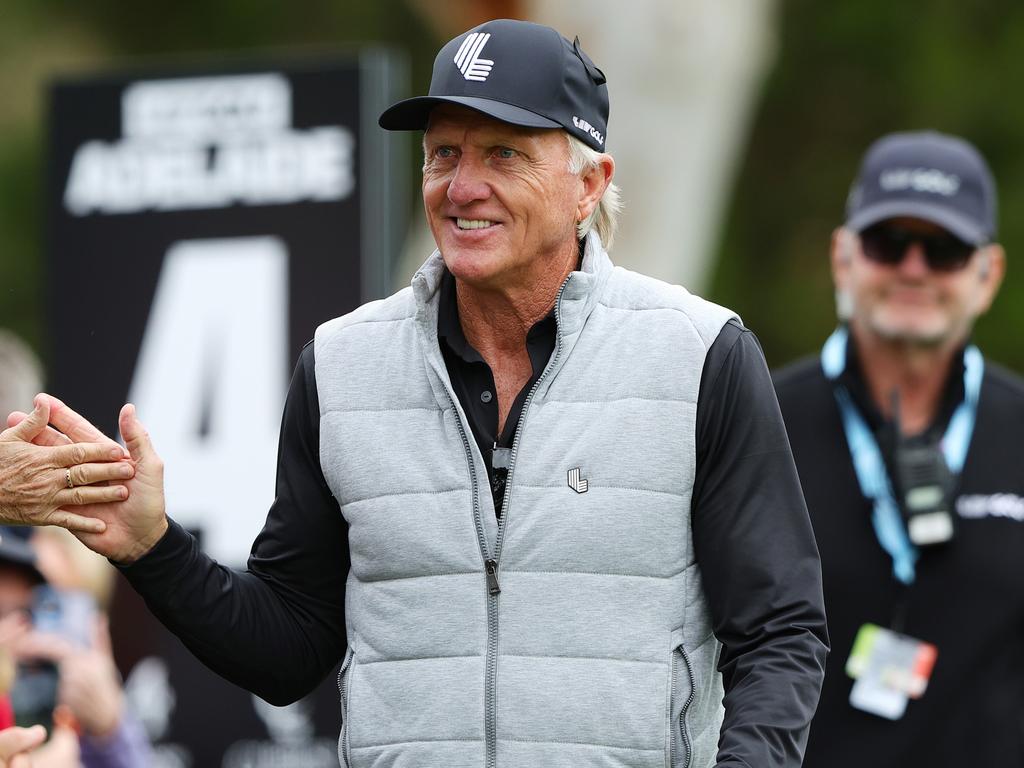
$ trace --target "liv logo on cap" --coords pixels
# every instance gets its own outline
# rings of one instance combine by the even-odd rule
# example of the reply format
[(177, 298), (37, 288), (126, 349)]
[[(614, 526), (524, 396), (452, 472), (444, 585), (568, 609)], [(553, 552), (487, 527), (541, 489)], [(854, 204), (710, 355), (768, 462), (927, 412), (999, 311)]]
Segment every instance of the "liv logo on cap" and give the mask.
[(494, 64), (492, 60), (479, 58), (482, 51), (491, 36), (489, 33), (472, 33), (467, 36), (454, 59), (456, 64), (466, 80), (485, 82)]
[(602, 152), (607, 139), (609, 108), (608, 91), (605, 76), (582, 49), (578, 39), (570, 41), (553, 28), (525, 21), (496, 19), (484, 23), (452, 39), (442, 47), (435, 60), (428, 94), (399, 101), (380, 114), (379, 125), (387, 130), (422, 130), (426, 128), (431, 111), (440, 104), (453, 104), (468, 108), (500, 121), (529, 128), (561, 128), (594, 150)]
[(978, 246), (992, 242), (996, 234), (996, 201), (994, 180), (985, 160), (974, 146), (962, 139), (932, 131), (919, 131), (889, 134), (879, 139), (867, 150), (847, 201), (846, 227), (858, 233), (879, 222), (896, 217), (914, 217), (936, 224), (965, 242)]

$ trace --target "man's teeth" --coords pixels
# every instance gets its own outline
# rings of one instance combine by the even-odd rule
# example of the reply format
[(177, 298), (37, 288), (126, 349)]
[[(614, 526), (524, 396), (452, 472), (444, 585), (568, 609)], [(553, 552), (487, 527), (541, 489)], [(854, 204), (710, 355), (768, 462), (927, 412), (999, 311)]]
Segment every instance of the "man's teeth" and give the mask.
[(461, 229), (475, 229), (486, 228), (492, 226), (493, 222), (489, 220), (474, 220), (459, 218), (457, 218), (457, 226)]

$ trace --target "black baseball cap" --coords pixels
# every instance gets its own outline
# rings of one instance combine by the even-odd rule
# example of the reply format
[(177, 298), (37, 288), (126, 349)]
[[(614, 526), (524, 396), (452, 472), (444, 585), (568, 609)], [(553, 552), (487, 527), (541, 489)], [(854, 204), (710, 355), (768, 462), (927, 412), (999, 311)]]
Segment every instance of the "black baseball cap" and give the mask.
[(582, 50), (578, 38), (572, 43), (552, 28), (525, 21), (501, 19), (486, 22), (454, 38), (442, 48), (435, 59), (429, 94), (400, 101), (383, 112), (378, 125), (389, 130), (421, 130), (426, 128), (430, 111), (440, 103), (459, 104), (504, 122), (527, 127), (562, 128), (597, 151), (603, 151), (607, 132), (609, 102), (605, 76)]
[(942, 227), (965, 242), (978, 246), (995, 241), (997, 206), (994, 180), (986, 162), (978, 150), (964, 139), (931, 131), (889, 134), (875, 141), (866, 152), (847, 201), (846, 226), (858, 232), (885, 219), (905, 216), (923, 219)]

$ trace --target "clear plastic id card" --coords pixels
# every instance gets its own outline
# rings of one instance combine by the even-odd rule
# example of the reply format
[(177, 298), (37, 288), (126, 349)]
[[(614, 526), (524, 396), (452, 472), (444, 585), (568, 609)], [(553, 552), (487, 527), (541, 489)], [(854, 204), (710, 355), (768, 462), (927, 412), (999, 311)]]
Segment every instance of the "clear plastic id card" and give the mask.
[(937, 647), (931, 644), (869, 623), (860, 628), (846, 664), (846, 673), (855, 680), (850, 696), (850, 704), (860, 710), (892, 720), (900, 719), (905, 712), (908, 700), (920, 698), (925, 692), (937, 658)]

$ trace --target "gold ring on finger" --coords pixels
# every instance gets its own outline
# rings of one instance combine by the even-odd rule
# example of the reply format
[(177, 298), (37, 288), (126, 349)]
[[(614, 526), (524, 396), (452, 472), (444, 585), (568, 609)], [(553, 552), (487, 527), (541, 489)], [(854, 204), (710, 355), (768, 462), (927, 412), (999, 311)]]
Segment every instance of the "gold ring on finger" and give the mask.
[(66, 487), (71, 490), (74, 486), (72, 478), (71, 469), (67, 467), (65, 474)]

